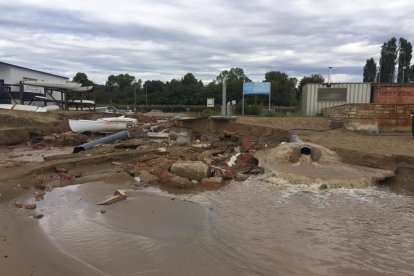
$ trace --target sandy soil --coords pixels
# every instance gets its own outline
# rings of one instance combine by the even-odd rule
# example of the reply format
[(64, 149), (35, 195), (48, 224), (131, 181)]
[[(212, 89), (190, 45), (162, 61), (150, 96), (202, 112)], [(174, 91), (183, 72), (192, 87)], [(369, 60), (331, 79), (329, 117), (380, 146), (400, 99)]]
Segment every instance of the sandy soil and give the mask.
[(414, 140), (411, 133), (392, 133), (373, 135), (353, 132), (340, 129), (330, 129), (328, 119), (319, 117), (275, 117), (271, 118), (257, 117), (239, 117), (236, 122), (244, 124), (264, 126), (275, 128), (282, 128), (288, 130), (293, 134), (297, 134), (303, 141), (322, 145), (337, 152), (346, 162), (382, 168), (393, 169), (400, 163), (409, 163), (414, 161)]

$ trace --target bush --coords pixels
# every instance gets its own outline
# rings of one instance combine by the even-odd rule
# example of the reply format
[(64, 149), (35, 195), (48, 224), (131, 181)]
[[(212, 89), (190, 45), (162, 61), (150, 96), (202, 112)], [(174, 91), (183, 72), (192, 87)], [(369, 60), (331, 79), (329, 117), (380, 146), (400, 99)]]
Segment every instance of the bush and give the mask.
[(209, 108), (205, 109), (200, 112), (200, 116), (203, 117), (208, 117), (216, 115), (220, 114), (219, 113), (219, 111), (217, 109), (213, 108)]

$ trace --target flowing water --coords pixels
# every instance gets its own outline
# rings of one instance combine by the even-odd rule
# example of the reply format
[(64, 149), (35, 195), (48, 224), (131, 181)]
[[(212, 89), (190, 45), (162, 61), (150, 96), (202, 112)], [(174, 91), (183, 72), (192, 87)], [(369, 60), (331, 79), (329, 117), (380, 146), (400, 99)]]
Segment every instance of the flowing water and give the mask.
[(320, 192), (311, 192), (298, 186), (283, 188), (252, 179), (244, 183), (232, 183), (219, 190), (201, 191), (191, 194), (173, 194), (152, 187), (128, 192), (127, 200), (105, 207), (94, 205), (117, 188), (107, 183), (97, 182), (57, 189), (47, 194), (44, 201), (40, 203), (46, 215), (39, 223), (60, 250), (100, 275), (383, 275), (414, 275), (414, 197), (376, 188), (362, 189), (339, 189)]

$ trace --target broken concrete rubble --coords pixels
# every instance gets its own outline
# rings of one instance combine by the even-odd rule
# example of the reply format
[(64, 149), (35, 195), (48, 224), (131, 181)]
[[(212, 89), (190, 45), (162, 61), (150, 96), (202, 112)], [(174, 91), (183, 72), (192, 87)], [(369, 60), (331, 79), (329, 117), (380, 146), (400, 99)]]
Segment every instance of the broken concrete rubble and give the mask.
[(110, 205), (115, 203), (126, 199), (127, 197), (127, 195), (124, 190), (117, 190), (116, 192), (115, 190), (114, 196), (112, 196), (103, 201), (99, 203), (96, 204), (98, 205)]
[(144, 183), (145, 183), (149, 184), (158, 182), (159, 179), (160, 178), (152, 174), (145, 170), (142, 170), (139, 176), (140, 180)]
[(37, 205), (33, 203), (29, 203), (25, 204), (25, 209), (36, 209)]
[(161, 180), (160, 183), (174, 188), (183, 189), (187, 189), (192, 188), (196, 185), (194, 183), (187, 179), (187, 178), (175, 175), (174, 176), (167, 178)]
[(191, 180), (201, 180), (201, 179), (209, 176), (210, 174), (210, 167), (204, 163), (200, 161), (186, 161), (182, 162), (173, 163), (170, 169), (170, 172), (176, 175), (184, 177)]

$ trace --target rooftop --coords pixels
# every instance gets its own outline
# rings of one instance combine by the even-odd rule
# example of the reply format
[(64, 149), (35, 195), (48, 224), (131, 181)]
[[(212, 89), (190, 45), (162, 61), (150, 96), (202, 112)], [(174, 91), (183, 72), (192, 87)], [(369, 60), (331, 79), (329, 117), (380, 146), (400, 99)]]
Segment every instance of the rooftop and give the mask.
[(45, 74), (52, 76), (58, 77), (66, 79), (70, 79), (67, 77), (58, 75), (38, 70), (36, 70), (20, 66), (4, 62), (1, 62), (0, 60), (0, 65), (4, 65), (13, 67), (22, 69), (29, 70), (31, 71), (40, 73)]

